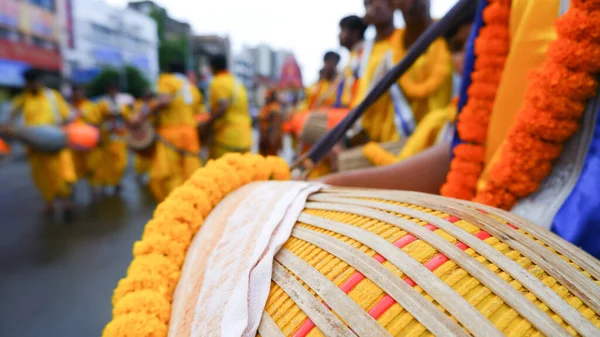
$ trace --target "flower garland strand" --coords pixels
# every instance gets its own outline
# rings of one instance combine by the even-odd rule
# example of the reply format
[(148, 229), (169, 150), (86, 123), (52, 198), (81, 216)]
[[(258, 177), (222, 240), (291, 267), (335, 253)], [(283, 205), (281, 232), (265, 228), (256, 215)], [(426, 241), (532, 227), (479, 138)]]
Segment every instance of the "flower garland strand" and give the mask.
[(393, 164), (398, 161), (396, 156), (385, 149), (377, 142), (369, 142), (362, 148), (362, 152), (365, 158), (375, 166), (387, 166)]
[(128, 269), (126, 277), (120, 280), (113, 294), (113, 320), (108, 323), (103, 332), (103, 337), (124, 337), (128, 336), (167, 337), (171, 311), (171, 303), (189, 245), (211, 211), (227, 194), (252, 181), (267, 180), (290, 180), (290, 171), (285, 161), (278, 157), (266, 157), (250, 154), (229, 154), (215, 161), (209, 161), (205, 167), (200, 169), (183, 185), (175, 190), (157, 208), (152, 219), (146, 225), (141, 240), (134, 244), (133, 253), (134, 258)]
[(490, 0), (483, 13), (484, 24), (475, 42), (475, 69), (472, 75), (472, 82), (468, 90), (469, 100), (458, 117), (457, 129), (461, 139), (465, 142), (455, 147), (454, 156), (446, 182), (441, 189), (441, 195), (462, 199), (471, 200), (475, 195), (477, 180), (483, 169), (487, 131), (493, 108), (495, 98), (500, 82), (509, 50), (509, 24), (511, 0)]
[(555, 22), (558, 38), (549, 45), (546, 61), (536, 70), (530, 74), (530, 82), (526, 90), (524, 107), (517, 115), (515, 123), (509, 130), (505, 144), (501, 149), (500, 158), (490, 172), (490, 177), (485, 188), (475, 197), (474, 201), (509, 210), (522, 198), (536, 191), (544, 178), (548, 176), (552, 169), (552, 162), (560, 156), (565, 142), (579, 129), (580, 121), (585, 109), (587, 100), (595, 96), (598, 88), (597, 75), (600, 71), (600, 0), (574, 0), (566, 14)]

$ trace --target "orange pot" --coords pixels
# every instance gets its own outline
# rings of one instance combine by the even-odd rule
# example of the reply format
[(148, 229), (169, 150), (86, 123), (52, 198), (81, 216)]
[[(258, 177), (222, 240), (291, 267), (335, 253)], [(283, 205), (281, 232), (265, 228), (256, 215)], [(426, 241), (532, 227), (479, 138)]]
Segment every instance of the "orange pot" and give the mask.
[(78, 123), (73, 123), (63, 127), (63, 130), (67, 136), (67, 141), (68, 147), (74, 150), (79, 151), (88, 151), (93, 149), (98, 146), (100, 136), (97, 128), (86, 124)]

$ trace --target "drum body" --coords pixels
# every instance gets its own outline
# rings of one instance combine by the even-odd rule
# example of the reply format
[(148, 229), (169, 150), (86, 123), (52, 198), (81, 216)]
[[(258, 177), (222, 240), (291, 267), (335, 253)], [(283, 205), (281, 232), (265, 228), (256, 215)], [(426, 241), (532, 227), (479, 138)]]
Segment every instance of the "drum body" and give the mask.
[(68, 143), (68, 138), (65, 132), (61, 128), (47, 125), (49, 126), (31, 126), (15, 127), (12, 131), (11, 137), (16, 140), (20, 141), (35, 151), (52, 153), (61, 151), (67, 147)]
[(98, 146), (100, 138), (100, 133), (97, 127), (96, 127), (82, 123), (72, 123), (62, 128), (66, 135), (67, 139), (68, 147), (74, 151), (83, 152), (91, 151)]
[[(261, 336), (337, 336), (347, 335), (370, 336), (420, 336), (430, 334), (441, 336), (493, 336), (560, 335), (579, 334), (591, 336), (600, 332), (600, 264), (587, 254), (543, 229), (509, 213), (484, 206), (436, 196), (407, 192), (326, 188), (310, 196), (295, 221), (290, 236), (273, 259), (271, 283), (258, 331)], [(198, 320), (204, 310), (219, 310), (219, 304), (198, 300), (221, 276), (219, 283), (236, 282), (210, 268), (212, 254), (223, 257), (218, 251), (219, 243), (215, 236), (222, 235), (228, 243), (245, 244), (248, 236), (225, 229), (219, 235), (212, 231), (238, 221), (240, 227), (249, 218), (235, 215), (244, 194), (251, 195), (246, 186), (220, 202), (207, 218), (188, 250), (172, 304), (169, 333), (174, 336), (190, 336), (192, 330), (206, 323)], [(256, 218), (268, 219), (277, 209), (266, 207), (251, 210)], [(269, 185), (258, 186), (268, 192)]]
[(309, 144), (314, 144), (320, 140), (327, 132), (335, 127), (350, 111), (346, 109), (322, 108), (316, 111), (309, 112), (299, 131), (300, 139)]
[(131, 149), (138, 154), (144, 156), (149, 156), (152, 154), (157, 137), (156, 131), (151, 122), (149, 121), (145, 121), (137, 125), (132, 125), (128, 127), (128, 131), (126, 137), (126, 142)]

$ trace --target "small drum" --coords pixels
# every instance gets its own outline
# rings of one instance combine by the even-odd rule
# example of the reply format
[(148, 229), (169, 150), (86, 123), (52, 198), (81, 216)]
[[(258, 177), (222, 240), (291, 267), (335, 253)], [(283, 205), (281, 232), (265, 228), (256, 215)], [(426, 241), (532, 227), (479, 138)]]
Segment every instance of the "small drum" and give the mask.
[[(338, 156), (338, 168), (340, 172), (345, 171), (353, 170), (370, 167), (374, 165), (364, 156), (363, 151), (364, 146), (360, 146), (342, 151)], [(383, 149), (387, 151), (396, 155), (401, 151), (406, 141), (402, 140), (401, 141), (381, 143)]]
[(100, 135), (98, 128), (93, 126), (82, 123), (72, 123), (62, 128), (67, 136), (68, 147), (74, 151), (83, 152), (91, 151), (98, 146)]
[(154, 148), (154, 144), (157, 138), (157, 134), (155, 129), (151, 122), (147, 120), (139, 124), (133, 125), (128, 125), (128, 131), (125, 137), (126, 142), (131, 150), (142, 156), (150, 156)]
[(324, 108), (308, 114), (308, 116), (305, 121), (299, 134), (301, 140), (308, 144), (314, 144), (320, 140), (327, 132), (335, 127), (340, 121), (344, 119), (349, 112), (349, 110), (345, 109)]
[[(306, 182), (261, 182), (247, 184), (221, 198), (212, 193), (220, 184), (213, 181), (216, 173), (207, 171), (206, 176), (199, 172), (181, 189), (175, 191), (158, 207), (154, 219), (147, 224), (142, 240), (134, 245), (134, 260), (125, 279), (121, 280), (113, 298), (113, 320), (105, 329), (104, 336), (126, 336), (126, 331), (137, 331), (139, 336), (253, 336), (258, 332), (262, 336), (504, 336), (543, 336), (600, 336), (600, 262), (546, 230), (508, 212), (469, 202), (413, 192), (332, 188)], [(249, 166), (228, 167), (238, 180), (268, 179), (270, 173), (256, 178)]]

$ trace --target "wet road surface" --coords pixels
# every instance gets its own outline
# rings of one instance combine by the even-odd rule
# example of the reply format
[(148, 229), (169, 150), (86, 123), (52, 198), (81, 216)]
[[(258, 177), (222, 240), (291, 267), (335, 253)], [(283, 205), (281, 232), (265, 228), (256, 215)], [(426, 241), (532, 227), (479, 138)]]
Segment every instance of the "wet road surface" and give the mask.
[(108, 195), (94, 205), (90, 203), (88, 186), (84, 183), (79, 184), (76, 190), (77, 206), (75, 218), (71, 223), (65, 223), (58, 216), (53, 220), (43, 218), (39, 213), (42, 203), (40, 195), (33, 186), (26, 161), (11, 161), (0, 166), (0, 336), (13, 337), (85, 337), (100, 336), (104, 326), (111, 318), (111, 296), (117, 281), (124, 276), (131, 257), (132, 244), (140, 238), (145, 223), (151, 216), (155, 205), (149, 193), (143, 188), (139, 188), (130, 173), (125, 180), (121, 197)]

